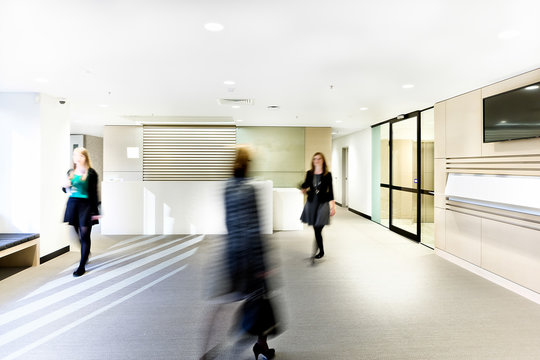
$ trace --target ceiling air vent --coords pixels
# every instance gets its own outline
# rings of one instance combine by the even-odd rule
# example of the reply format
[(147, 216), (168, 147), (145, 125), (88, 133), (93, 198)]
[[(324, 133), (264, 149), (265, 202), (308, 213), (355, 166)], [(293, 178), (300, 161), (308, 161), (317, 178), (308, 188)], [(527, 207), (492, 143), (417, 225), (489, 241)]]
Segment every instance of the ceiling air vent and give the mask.
[(218, 99), (218, 103), (221, 105), (254, 105), (254, 99)]

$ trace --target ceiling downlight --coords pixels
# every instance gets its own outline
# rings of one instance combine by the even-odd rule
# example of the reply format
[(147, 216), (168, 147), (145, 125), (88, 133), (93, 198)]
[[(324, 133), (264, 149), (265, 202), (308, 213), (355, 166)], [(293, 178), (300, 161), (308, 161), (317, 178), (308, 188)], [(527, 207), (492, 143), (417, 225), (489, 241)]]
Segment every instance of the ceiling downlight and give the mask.
[(223, 99), (223, 98), (217, 100), (219, 105), (254, 105), (254, 99)]

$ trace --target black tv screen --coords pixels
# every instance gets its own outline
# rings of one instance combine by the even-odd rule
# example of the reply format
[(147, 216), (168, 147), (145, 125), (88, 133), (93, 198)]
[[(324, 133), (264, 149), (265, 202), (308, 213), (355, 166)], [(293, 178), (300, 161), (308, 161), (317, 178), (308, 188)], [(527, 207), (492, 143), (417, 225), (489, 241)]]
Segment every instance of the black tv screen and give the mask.
[(540, 137), (540, 82), (499, 94), (485, 98), (483, 102), (484, 143), (519, 139)]

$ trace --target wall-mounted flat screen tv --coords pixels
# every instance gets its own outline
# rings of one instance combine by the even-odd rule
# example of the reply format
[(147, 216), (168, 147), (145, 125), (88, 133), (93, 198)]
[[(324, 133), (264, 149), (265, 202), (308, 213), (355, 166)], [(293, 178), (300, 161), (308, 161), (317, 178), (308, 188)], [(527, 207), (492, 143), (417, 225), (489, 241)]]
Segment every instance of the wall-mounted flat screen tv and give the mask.
[(540, 137), (540, 82), (489, 97), (483, 99), (483, 109), (484, 143), (539, 137)]

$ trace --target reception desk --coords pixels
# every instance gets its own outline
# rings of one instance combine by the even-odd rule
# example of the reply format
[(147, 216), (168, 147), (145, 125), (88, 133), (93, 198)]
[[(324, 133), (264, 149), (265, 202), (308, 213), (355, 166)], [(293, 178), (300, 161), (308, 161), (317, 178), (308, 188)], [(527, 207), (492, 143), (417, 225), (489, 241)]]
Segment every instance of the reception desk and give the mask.
[[(136, 181), (103, 181), (102, 186), (102, 204), (103, 216), (101, 220), (101, 230), (103, 235), (158, 234), (226, 234), (225, 221), (224, 196), (223, 194), (225, 181), (154, 181), (150, 182)], [(273, 194), (271, 181), (252, 181), (256, 188), (262, 229), (262, 233), (269, 234), (273, 233)]]

